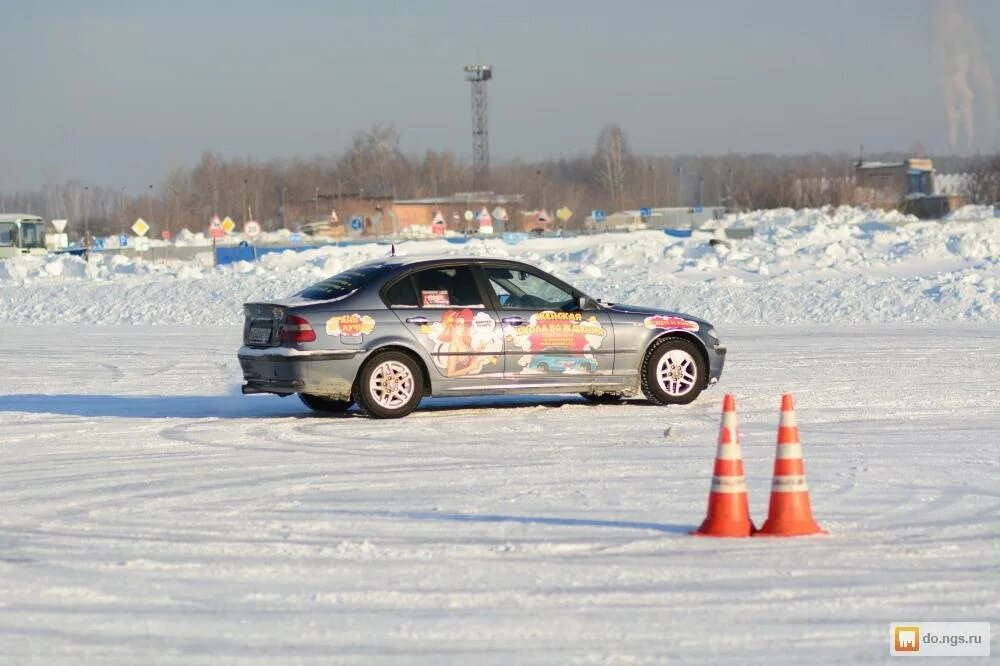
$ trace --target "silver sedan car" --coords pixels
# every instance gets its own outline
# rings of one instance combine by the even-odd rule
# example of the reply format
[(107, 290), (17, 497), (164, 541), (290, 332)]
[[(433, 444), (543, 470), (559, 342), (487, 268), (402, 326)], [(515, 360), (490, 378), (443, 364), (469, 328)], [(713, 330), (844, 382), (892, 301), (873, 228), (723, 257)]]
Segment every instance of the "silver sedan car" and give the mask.
[(595, 402), (615, 402), (641, 393), (654, 404), (687, 404), (720, 378), (726, 352), (711, 324), (693, 316), (663, 310), (600, 302), (530, 264), (505, 259), (397, 256), (362, 264), (311, 286), (285, 301), (245, 303), (244, 345), (237, 353), (245, 380), (242, 393), (297, 394), (306, 405), (319, 412), (343, 412), (355, 403), (373, 418), (396, 418), (414, 411), (423, 396), (467, 396), (497, 394), (579, 393)]

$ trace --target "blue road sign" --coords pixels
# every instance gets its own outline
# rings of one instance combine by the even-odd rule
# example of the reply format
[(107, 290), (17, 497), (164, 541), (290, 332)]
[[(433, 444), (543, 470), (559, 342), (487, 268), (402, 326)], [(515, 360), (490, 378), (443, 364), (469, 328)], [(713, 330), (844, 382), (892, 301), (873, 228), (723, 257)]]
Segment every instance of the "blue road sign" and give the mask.
[(652, 213), (652, 209), (648, 207), (642, 207), (640, 210), (640, 216), (644, 218), (646, 218), (651, 217)]
[(103, 237), (99, 237), (94, 239), (94, 247), (98, 249), (104, 249), (106, 242)]
[(606, 218), (606, 212), (601, 209), (597, 209), (592, 212), (592, 216), (595, 222), (600, 223), (605, 222)]
[(298, 233), (294, 233), (289, 236), (289, 241), (293, 243), (299, 243), (303, 241), (303, 235)]
[(355, 215), (350, 218), (351, 229), (355, 231), (359, 231), (363, 229), (364, 224), (363, 217)]
[(692, 208), (692, 212), (695, 213), (702, 213), (704, 209), (702, 205), (697, 205)]
[(128, 245), (128, 236), (125, 234), (121, 234), (119, 237), (119, 243), (121, 247), (127, 247)]

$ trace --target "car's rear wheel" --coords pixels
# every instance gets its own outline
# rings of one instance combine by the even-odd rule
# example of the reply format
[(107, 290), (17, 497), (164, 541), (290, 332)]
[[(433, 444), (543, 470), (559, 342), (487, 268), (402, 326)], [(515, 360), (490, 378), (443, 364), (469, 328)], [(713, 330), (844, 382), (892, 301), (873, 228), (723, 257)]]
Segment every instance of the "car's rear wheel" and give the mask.
[(333, 413), (341, 413), (345, 412), (354, 404), (353, 400), (339, 400), (311, 394), (299, 393), (298, 397), (306, 406), (315, 411)]
[(610, 393), (581, 393), (580, 395), (589, 401), (596, 404), (619, 404), (625, 400), (625, 396), (620, 394)]
[(706, 385), (706, 365), (701, 353), (694, 343), (684, 338), (661, 338), (646, 354), (641, 371), (641, 381), (643, 394), (652, 402), (659, 405), (674, 404), (687, 404), (695, 400)]
[(385, 351), (374, 355), (365, 363), (359, 374), (355, 391), (355, 396), (359, 405), (366, 413), (375, 418), (400, 418), (412, 412), (420, 402), (423, 392), (423, 375), (416, 361), (410, 356), (404, 353), (395, 351)]

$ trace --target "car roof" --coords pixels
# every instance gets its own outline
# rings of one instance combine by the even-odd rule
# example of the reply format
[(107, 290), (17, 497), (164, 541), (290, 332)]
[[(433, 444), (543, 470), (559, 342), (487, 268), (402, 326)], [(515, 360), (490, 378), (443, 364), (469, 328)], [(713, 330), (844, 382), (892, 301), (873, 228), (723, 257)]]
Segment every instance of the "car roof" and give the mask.
[(383, 257), (366, 263), (373, 265), (382, 265), (404, 267), (435, 264), (488, 263), (496, 262), (528, 266), (527, 263), (502, 257), (455, 255), (441, 254), (437, 255), (398, 255), (390, 257)]

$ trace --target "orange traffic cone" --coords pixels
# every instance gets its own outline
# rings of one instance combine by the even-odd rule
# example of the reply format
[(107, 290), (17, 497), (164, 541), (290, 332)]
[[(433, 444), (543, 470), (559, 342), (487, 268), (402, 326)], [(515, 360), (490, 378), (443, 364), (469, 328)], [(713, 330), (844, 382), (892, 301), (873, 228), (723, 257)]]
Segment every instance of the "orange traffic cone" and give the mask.
[(740, 447), (734, 396), (726, 394), (724, 398), (722, 419), (706, 518), (699, 528), (693, 534), (699, 536), (730, 537), (746, 537), (751, 535), (755, 529), (750, 519), (747, 493)]
[(802, 453), (799, 430), (797, 426), (791, 394), (783, 394), (782, 399), (781, 414), (777, 438), (777, 447), (768, 518), (756, 536), (799, 536), (825, 533), (813, 518)]

